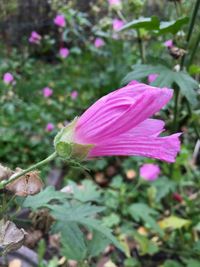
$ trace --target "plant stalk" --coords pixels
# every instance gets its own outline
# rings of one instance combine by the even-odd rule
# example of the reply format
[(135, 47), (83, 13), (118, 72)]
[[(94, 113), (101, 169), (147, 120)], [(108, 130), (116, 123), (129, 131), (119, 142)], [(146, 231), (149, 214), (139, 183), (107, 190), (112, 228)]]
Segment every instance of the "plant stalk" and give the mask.
[[(187, 49), (188, 48), (191, 37), (195, 23), (196, 18), (198, 11), (198, 10), (200, 6), (200, 0), (197, 0), (194, 6), (193, 12), (190, 20), (189, 28), (188, 33), (186, 39), (186, 51)], [(181, 63), (181, 69), (183, 69), (185, 60), (185, 54), (182, 58)]]
[(17, 173), (9, 178), (9, 179), (1, 181), (0, 184), (0, 189), (6, 188), (5, 187), (5, 186), (11, 183), (27, 173), (41, 167), (42, 166), (46, 164), (56, 158), (57, 154), (57, 152), (55, 152), (49, 156), (45, 159), (33, 165), (19, 173)]
[(142, 62), (144, 65), (145, 61), (145, 53), (144, 44), (141, 37), (140, 30), (139, 29), (137, 30), (138, 44), (139, 48)]

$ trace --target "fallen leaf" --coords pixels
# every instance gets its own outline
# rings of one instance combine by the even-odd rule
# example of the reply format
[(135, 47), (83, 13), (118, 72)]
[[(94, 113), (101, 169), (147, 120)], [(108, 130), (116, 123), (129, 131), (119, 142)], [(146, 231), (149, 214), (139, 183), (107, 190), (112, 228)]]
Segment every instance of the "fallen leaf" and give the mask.
[(173, 229), (179, 229), (183, 227), (189, 226), (191, 223), (191, 221), (186, 219), (180, 218), (175, 216), (171, 216), (169, 217), (164, 219), (158, 222), (161, 228), (164, 229), (170, 228)]
[(12, 251), (14, 251), (18, 249), (23, 245), (26, 233), (24, 230), (25, 229), (20, 229), (13, 223), (14, 222), (1, 220), (0, 223), (0, 247), (4, 254), (5, 253)]

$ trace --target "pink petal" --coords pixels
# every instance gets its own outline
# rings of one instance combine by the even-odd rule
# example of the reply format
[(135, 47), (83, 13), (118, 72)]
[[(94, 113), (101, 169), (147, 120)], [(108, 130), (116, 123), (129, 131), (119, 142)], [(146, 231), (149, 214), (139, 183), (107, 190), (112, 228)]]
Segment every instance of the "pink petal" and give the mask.
[(88, 109), (78, 120), (75, 135), (75, 142), (94, 144), (102, 140), (102, 138), (112, 138), (130, 130), (161, 109), (171, 98), (173, 94), (173, 90), (165, 88), (161, 89), (147, 85), (138, 83), (139, 84), (131, 84), (121, 89), (115, 91), (101, 98)]
[(127, 155), (148, 157), (158, 159), (168, 162), (175, 162), (175, 158), (177, 154), (180, 150), (180, 143), (179, 139), (180, 133), (165, 137), (150, 137), (146, 136), (142, 137), (131, 137), (130, 133), (127, 136), (123, 135), (110, 140), (105, 141), (107, 142), (96, 145), (90, 152), (89, 157), (110, 156), (112, 155), (125, 156)]
[(147, 119), (129, 131), (125, 133), (125, 135), (129, 134), (133, 137), (142, 136), (152, 136), (156, 137), (157, 136), (162, 132), (164, 131), (164, 125), (165, 125), (164, 121), (155, 119)]

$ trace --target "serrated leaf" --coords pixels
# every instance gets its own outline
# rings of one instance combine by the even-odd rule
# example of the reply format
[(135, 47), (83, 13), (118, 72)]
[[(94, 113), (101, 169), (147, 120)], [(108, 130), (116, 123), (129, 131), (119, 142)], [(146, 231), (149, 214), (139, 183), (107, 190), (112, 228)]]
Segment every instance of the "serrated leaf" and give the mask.
[(135, 65), (133, 71), (127, 74), (127, 76), (123, 79), (122, 84), (126, 84), (133, 80), (139, 80), (145, 78), (150, 74), (154, 73), (158, 74), (158, 76), (154, 82), (150, 85), (162, 88), (165, 87), (173, 88), (175, 84), (179, 87), (181, 92), (193, 106), (197, 106), (197, 95), (195, 91), (199, 86), (197, 82), (186, 72), (182, 71), (178, 72), (174, 71), (167, 67), (163, 65), (157, 65), (157, 66), (141, 64), (142, 65)]
[(30, 208), (33, 210), (47, 206), (50, 202), (54, 201), (65, 202), (67, 198), (67, 194), (57, 191), (51, 186), (47, 187), (44, 190), (37, 194), (33, 196), (28, 196), (23, 203), (23, 207)]
[(171, 228), (172, 229), (180, 229), (180, 228), (189, 226), (192, 223), (190, 222), (192, 221), (188, 220), (178, 217), (174, 216), (170, 216), (170, 217), (164, 219), (160, 221), (159, 222), (160, 227), (163, 229)]
[(137, 29), (141, 28), (149, 30), (154, 30), (159, 29), (159, 21), (158, 17), (154, 16), (146, 18), (140, 18), (132, 21), (124, 25), (120, 30), (120, 31), (131, 28)]
[(88, 180), (84, 180), (81, 185), (81, 188), (74, 183), (75, 182), (70, 181), (69, 184), (73, 189), (73, 198), (74, 198), (82, 202), (87, 202), (91, 201), (95, 202), (99, 202), (100, 200), (101, 191), (99, 189), (92, 181)]
[(63, 226), (61, 233), (62, 255), (68, 258), (69, 259), (80, 261), (85, 259), (85, 258), (87, 251), (85, 243), (83, 234), (77, 224), (72, 223), (68, 223)]
[(161, 179), (159, 179), (153, 182), (153, 186), (157, 187), (156, 188), (156, 200), (158, 203), (161, 199), (174, 190), (175, 186), (175, 183), (167, 178), (165, 177), (161, 177)]
[(90, 257), (94, 257), (98, 255), (99, 255), (99, 253), (103, 251), (109, 243), (109, 240), (105, 237), (106, 236), (96, 231), (94, 231), (92, 240), (88, 241), (88, 256)]
[(48, 206), (50, 207), (52, 216), (58, 220), (58, 222), (59, 226), (55, 226), (57, 230), (58, 229), (64, 225), (68, 223), (75, 223), (83, 225), (96, 231), (102, 234), (108, 239), (117, 247), (122, 250), (123, 250), (119, 243), (111, 233), (110, 229), (107, 228), (101, 225), (101, 223), (97, 220), (90, 217), (93, 216), (105, 209), (103, 207), (99, 207), (89, 204), (77, 204), (72, 206), (64, 205), (54, 205)]
[(141, 220), (146, 223), (150, 225), (149, 226), (161, 235), (163, 234), (163, 232), (159, 226), (156, 221), (152, 216), (158, 215), (156, 211), (145, 204), (143, 203), (137, 203), (132, 205), (131, 205), (129, 209), (129, 212), (133, 219), (137, 220), (135, 221), (139, 221)]
[(178, 85), (181, 91), (181, 92), (193, 106), (196, 106), (198, 102), (197, 101), (196, 94), (194, 90), (195, 88), (196, 90), (199, 86), (197, 82), (185, 72), (181, 71), (183, 72), (176, 73), (178, 74), (175, 77), (175, 81)]
[(163, 34), (168, 33), (176, 34), (182, 27), (184, 25), (188, 23), (189, 19), (188, 17), (182, 17), (184, 18), (180, 18), (174, 21), (169, 21), (165, 22), (167, 21), (160, 22), (159, 30), (159, 34)]

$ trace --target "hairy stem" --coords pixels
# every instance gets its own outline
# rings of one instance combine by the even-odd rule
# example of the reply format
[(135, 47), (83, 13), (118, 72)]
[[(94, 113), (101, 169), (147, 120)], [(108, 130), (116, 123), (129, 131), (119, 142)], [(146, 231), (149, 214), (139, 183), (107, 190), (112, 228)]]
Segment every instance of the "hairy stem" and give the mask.
[(19, 173), (17, 173), (9, 178), (9, 179), (1, 181), (0, 184), (0, 189), (5, 188), (5, 186), (11, 183), (27, 173), (41, 167), (42, 166), (46, 164), (56, 158), (57, 154), (55, 151), (54, 153), (49, 156), (45, 159), (33, 165)]

